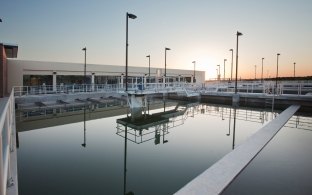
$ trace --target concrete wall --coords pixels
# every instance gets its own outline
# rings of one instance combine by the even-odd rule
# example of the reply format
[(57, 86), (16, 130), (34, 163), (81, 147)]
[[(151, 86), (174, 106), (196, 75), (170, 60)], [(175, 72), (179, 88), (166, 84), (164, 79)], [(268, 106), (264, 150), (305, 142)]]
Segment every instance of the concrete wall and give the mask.
[[(23, 75), (52, 75), (54, 71), (58, 75), (84, 75), (84, 63), (74, 63), (54, 62), (32, 61), (21, 60), (13, 59), (7, 59), (8, 67), (8, 88), (10, 89), (14, 86), (23, 86)], [(88, 75), (92, 75), (93, 72), (96, 75), (115, 76), (119, 76), (123, 73), (125, 73), (125, 66), (113, 65), (103, 65), (87, 64), (86, 73)], [(148, 67), (138, 67), (128, 66), (129, 76), (143, 76), (148, 73)], [(194, 74), (192, 70), (167, 69), (167, 76), (174, 76), (178, 77), (180, 75), (189, 77)], [(205, 80), (205, 71), (196, 71), (196, 83), (203, 83)], [(160, 68), (151, 68), (151, 76), (157, 76), (157, 71), (164, 73), (164, 69)]]
[(0, 44), (0, 98), (3, 97), (8, 94), (7, 81), (8, 77), (7, 68), (7, 62), (5, 49), (3, 44)]

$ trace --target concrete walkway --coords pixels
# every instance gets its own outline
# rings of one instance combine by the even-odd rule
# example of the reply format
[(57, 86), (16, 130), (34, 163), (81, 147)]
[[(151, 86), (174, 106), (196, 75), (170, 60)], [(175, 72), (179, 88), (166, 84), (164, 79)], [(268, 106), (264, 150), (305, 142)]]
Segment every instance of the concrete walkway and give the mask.
[(177, 195), (201, 195), (220, 194), (231, 182), (255, 157), (286, 123), (301, 106), (296, 105), (292, 105), (280, 114), (279, 116), (259, 130), (231, 152), (226, 155), (221, 159), (185, 186), (175, 193)]

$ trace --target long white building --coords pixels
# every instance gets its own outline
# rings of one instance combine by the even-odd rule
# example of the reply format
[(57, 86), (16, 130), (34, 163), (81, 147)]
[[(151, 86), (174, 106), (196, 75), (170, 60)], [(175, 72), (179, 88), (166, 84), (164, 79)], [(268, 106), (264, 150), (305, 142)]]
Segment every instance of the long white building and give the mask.
[[(31, 61), (16, 59), (17, 55), (17, 46), (15, 46), (16, 51), (16, 55), (10, 58), (3, 54), (3, 59), (2, 67), (7, 70), (6, 77), (1, 78), (7, 87), (5, 94), (7, 93), (15, 86), (29, 86), (52, 85), (83, 84), (84, 82), (84, 63), (51, 62), (41, 61)], [(125, 65), (109, 65), (87, 64), (86, 67), (86, 84), (114, 84), (125, 83)], [(150, 82), (162, 82), (164, 74), (164, 68), (160, 68), (150, 67), (150, 76), (148, 75), (149, 71), (148, 67), (140, 67), (128, 66), (128, 83), (137, 82), (145, 77)], [(166, 71), (166, 81), (172, 82), (173, 81), (204, 83), (205, 79), (205, 71), (195, 71), (195, 80), (194, 77), (194, 70), (168, 69)], [(6, 53), (5, 49), (6, 45), (2, 45), (3, 52)]]

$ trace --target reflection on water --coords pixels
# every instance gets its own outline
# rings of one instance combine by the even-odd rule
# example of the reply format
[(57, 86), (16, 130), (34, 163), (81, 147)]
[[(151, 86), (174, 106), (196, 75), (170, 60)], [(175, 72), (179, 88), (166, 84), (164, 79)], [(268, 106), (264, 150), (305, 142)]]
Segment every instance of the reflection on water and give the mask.
[(132, 115), (127, 113), (127, 108), (121, 105), (94, 109), (87, 105), (81, 110), (53, 117), (49, 115), (45, 118), (42, 116), (33, 118), (29, 116), (19, 121), (19, 130), (18, 137), (20, 144), (18, 151), (18, 162), (20, 194), (139, 194), (172, 194), (214, 163), (270, 120), (272, 113), (264, 110), (255, 110), (197, 103), (168, 102), (148, 103), (148, 110), (139, 117), (132, 120)]
[(312, 116), (311, 114), (307, 116), (299, 115), (293, 116), (279, 132), (255, 158), (225, 190), (222, 194), (224, 195), (239, 194), (245, 195), (254, 194), (281, 194), (285, 195), (300, 194), (312, 194), (311, 179), (312, 181), (312, 157), (310, 154), (312, 135)]

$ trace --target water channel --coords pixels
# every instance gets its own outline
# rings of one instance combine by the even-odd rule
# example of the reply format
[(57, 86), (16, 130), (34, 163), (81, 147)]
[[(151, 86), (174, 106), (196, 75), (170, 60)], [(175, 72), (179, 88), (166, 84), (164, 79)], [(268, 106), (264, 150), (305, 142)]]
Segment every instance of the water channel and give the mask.
[[(168, 101), (167, 102), (155, 101), (149, 105), (149, 108), (140, 120), (134, 120), (127, 114), (128, 108), (122, 103), (115, 102), (112, 104), (52, 110), (44, 110), (33, 112), (17, 112), (19, 194), (24, 195), (44, 195), (97, 194), (160, 195), (173, 194), (187, 183), (225, 155), (277, 115), (279, 113), (272, 113), (268, 110), (260, 110), (248, 108), (233, 108), (228, 106), (200, 103), (192, 103)], [(224, 194), (237, 193), (240, 187), (234, 188), (238, 185), (234, 181)], [(292, 128), (293, 132), (300, 131), (298, 125), (301, 120), (294, 119), (297, 127)], [(285, 147), (291, 138), (286, 136), (281, 142)], [(306, 125), (308, 135), (311, 136), (311, 126)], [(246, 174), (242, 174), (243, 179), (248, 180)], [(302, 119), (309, 122), (310, 117)], [(311, 167), (307, 169), (311, 171)]]

